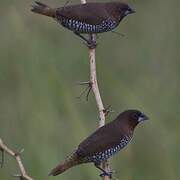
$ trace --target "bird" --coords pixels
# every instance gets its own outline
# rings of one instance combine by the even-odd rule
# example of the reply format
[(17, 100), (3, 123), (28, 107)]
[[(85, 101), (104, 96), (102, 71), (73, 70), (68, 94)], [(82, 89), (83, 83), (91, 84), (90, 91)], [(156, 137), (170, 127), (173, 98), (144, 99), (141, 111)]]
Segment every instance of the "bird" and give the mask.
[(95, 33), (96, 34), (111, 31), (117, 27), (120, 23), (124, 17), (130, 14), (135, 13), (135, 10), (131, 8), (128, 4), (120, 2), (91, 2), (84, 4), (66, 5), (62, 7), (56, 8), (52, 8), (40, 2), (36, 1), (31, 10), (32, 12), (47, 16), (48, 16), (54, 19), (64, 27), (72, 31), (77, 35), (84, 40), (89, 44), (93, 43), (92, 41), (90, 42), (81, 34), (91, 34)]
[(107, 176), (112, 177), (112, 172), (108, 172), (101, 168), (100, 165), (103, 161), (105, 161), (115, 154), (123, 149), (131, 140), (133, 136), (133, 133), (135, 128), (139, 123), (149, 119), (146, 115), (138, 110), (126, 110), (119, 114), (115, 120), (101, 127), (81, 142), (71, 155), (67, 157), (64, 161), (55, 167), (49, 174), (49, 175), (56, 176), (64, 172), (70, 168), (74, 166), (79, 165), (85, 163), (94, 163), (95, 167), (96, 167), (102, 171), (102, 175), (101, 173), (100, 176)]

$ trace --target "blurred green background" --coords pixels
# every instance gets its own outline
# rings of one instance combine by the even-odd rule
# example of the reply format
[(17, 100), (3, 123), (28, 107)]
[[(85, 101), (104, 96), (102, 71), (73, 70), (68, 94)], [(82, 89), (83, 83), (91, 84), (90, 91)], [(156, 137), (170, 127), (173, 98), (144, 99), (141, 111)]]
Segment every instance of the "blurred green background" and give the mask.
[[(51, 169), (66, 157), (78, 144), (82, 140), (98, 127), (98, 115), (95, 101), (92, 92), (87, 103), (84, 96), (81, 100), (76, 98), (84, 88), (76, 85), (77, 81), (85, 81), (89, 79), (89, 72), (88, 51), (79, 38), (59, 25), (52, 19), (31, 13), (30, 6), (34, 1), (24, 1), (0, 0), (0, 137), (12, 148), (18, 150), (24, 148), (23, 161), (28, 172), (35, 179), (80, 179), (99, 179), (99, 171), (90, 164), (78, 166), (57, 177), (48, 177), (47, 175)], [(116, 177), (122, 180), (175, 180), (180, 179), (180, 128), (179, 110), (180, 104), (180, 83), (179, 79), (180, 73), (180, 41), (179, 0), (136, 1), (130, 0), (129, 4), (136, 9), (137, 13), (127, 17), (116, 30), (126, 36), (122, 37), (112, 33), (106, 33), (99, 36), (96, 56), (97, 62), (98, 78), (103, 101), (106, 106), (111, 105), (116, 112), (108, 116), (107, 122), (111, 121), (122, 111), (126, 109), (138, 109), (144, 112), (150, 117), (149, 121), (139, 126), (136, 130), (134, 138), (130, 145), (110, 161), (113, 169), (117, 171)], [(4, 167), (0, 171), (0, 179), (5, 180), (14, 179), (10, 176), (19, 172), (13, 159), (6, 155)], [(42, 1), (55, 7), (64, 5), (66, 1), (50, 0)], [(72, 0), (71, 4), (80, 2)]]

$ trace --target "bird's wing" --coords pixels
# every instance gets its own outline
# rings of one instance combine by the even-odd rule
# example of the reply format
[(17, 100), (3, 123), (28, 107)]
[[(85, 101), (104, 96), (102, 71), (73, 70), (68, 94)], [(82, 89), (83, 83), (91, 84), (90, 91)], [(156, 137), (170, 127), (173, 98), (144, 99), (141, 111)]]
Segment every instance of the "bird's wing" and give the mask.
[(109, 17), (108, 13), (105, 7), (104, 8), (104, 3), (86, 3), (88, 4), (75, 5), (62, 7), (57, 9), (56, 12), (56, 14), (57, 18), (62, 16), (63, 17), (70, 19), (75, 20), (89, 24), (96, 25), (101, 23), (101, 22)]
[(121, 140), (121, 137), (123, 137), (119, 131), (119, 128), (116, 132), (117, 126), (115, 129), (113, 126), (114, 124), (112, 123), (110, 123), (102, 127), (96, 131), (82, 142), (78, 147), (77, 151), (76, 151), (79, 156), (84, 157), (94, 155), (95, 153), (102, 152), (110, 148), (111, 147), (115, 146), (119, 144)]

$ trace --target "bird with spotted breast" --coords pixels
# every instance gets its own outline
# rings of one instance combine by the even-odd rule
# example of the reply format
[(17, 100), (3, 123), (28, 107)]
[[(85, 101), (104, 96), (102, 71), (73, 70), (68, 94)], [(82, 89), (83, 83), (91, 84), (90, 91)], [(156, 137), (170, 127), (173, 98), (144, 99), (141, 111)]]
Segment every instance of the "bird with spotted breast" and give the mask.
[(94, 45), (92, 44), (96, 42), (91, 41), (83, 36), (82, 34), (105, 33), (103, 32), (111, 31), (117, 27), (124, 17), (135, 12), (128, 4), (117, 1), (118, 2), (93, 2), (84, 4), (68, 5), (67, 5), (63, 7), (56, 8), (52, 8), (40, 2), (36, 2), (36, 4), (32, 6), (31, 12), (32, 11), (39, 14), (40, 14), (51, 17), (54, 19), (63, 26), (68, 29), (72, 31), (77, 35), (87, 42), (89, 46)]
[(148, 117), (143, 113), (137, 110), (126, 110), (118, 115), (118, 117), (113, 121), (98, 129), (88, 137), (80, 143), (76, 150), (68, 157), (66, 158), (64, 162), (61, 163), (51, 171), (49, 175), (55, 176), (62, 173), (72, 167), (78, 165), (85, 163), (94, 163), (95, 166), (102, 171), (102, 175), (101, 173), (100, 176), (107, 176), (112, 177), (112, 172), (107, 172), (103, 169), (100, 166), (101, 163), (109, 158), (124, 148), (130, 141), (132, 139), (134, 130), (137, 125), (141, 122), (148, 119)]

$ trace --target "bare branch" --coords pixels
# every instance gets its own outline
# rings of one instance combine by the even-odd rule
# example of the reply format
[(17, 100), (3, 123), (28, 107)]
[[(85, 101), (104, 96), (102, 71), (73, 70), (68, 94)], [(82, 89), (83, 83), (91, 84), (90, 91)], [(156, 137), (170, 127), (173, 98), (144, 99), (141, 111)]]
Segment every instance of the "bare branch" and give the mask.
[[(14, 151), (12, 150), (5, 144), (4, 143), (0, 137), (0, 149), (2, 152), (3, 153), (5, 152), (11, 156), (14, 157), (18, 165), (20, 171), (20, 175), (14, 175), (14, 177), (18, 177), (21, 180), (34, 180), (29, 176), (28, 176), (25, 169), (20, 156), (21, 154), (24, 150), (22, 150), (19, 152)], [(3, 165), (3, 161), (5, 160), (2, 160), (2, 162), (1, 166)]]
[[(89, 53), (90, 69), (90, 80), (92, 87), (92, 88), (96, 101), (99, 113), (99, 127), (101, 127), (105, 125), (105, 115), (106, 115), (105, 111), (106, 111), (103, 104), (99, 89), (97, 80), (96, 65), (95, 53), (95, 49), (89, 49)], [(108, 161), (105, 162), (101, 164), (103, 165), (101, 165), (104, 170), (108, 172), (110, 171), (109, 165)], [(109, 180), (111, 178), (108, 176), (103, 176), (105, 177), (101, 177), (105, 180)], [(94, 37), (92, 38), (95, 38), (95, 35), (93, 35)]]
[[(95, 51), (96, 51), (95, 48), (89, 48), (89, 53), (90, 69), (90, 81), (91, 85), (96, 101), (99, 113), (99, 127), (101, 127), (105, 125), (105, 114), (106, 116), (105, 110), (100, 93), (97, 80), (96, 66)], [(107, 161), (103, 163), (101, 165), (104, 170), (108, 172), (110, 171), (109, 162)], [(92, 34), (94, 35), (90, 35), (90, 39), (92, 39), (95, 43), (96, 39), (96, 35)], [(110, 180), (110, 178), (109, 176), (105, 176), (104, 175), (103, 180)], [(82, 5), (83, 4), (86, 3), (86, 0), (81, 0)]]

